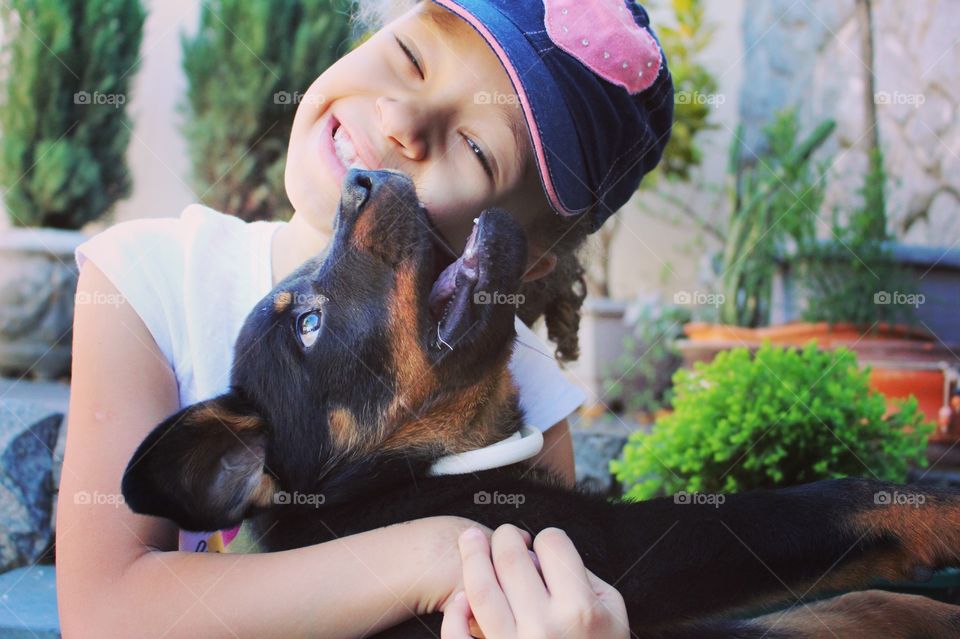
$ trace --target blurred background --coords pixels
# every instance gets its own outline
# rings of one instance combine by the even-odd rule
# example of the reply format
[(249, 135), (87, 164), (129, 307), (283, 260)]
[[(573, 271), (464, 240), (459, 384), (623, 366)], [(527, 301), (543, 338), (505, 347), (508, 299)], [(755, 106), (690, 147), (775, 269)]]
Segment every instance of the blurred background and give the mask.
[[(960, 3), (952, 0), (849, 0), (648, 0), (648, 6), (676, 82), (676, 125), (663, 164), (586, 248), (589, 269), (580, 335), (581, 355), (566, 373), (587, 391), (588, 403), (572, 421), (579, 478), (587, 487), (618, 497), (718, 493), (850, 475), (951, 484), (960, 478), (960, 355)], [(302, 94), (317, 75), (408, 2), (363, 2), (367, 22), (350, 21), (358, 6), (348, 0), (95, 0), (4, 0), (0, 7), (0, 542), (0, 636), (57, 636), (52, 570), (55, 502), (66, 421), (73, 307), (77, 275), (72, 249), (85, 238), (117, 222), (146, 217), (176, 217), (194, 201), (248, 220), (289, 217), (282, 176), (290, 124)], [(958, 576), (947, 572), (927, 586), (898, 585), (953, 601)]]

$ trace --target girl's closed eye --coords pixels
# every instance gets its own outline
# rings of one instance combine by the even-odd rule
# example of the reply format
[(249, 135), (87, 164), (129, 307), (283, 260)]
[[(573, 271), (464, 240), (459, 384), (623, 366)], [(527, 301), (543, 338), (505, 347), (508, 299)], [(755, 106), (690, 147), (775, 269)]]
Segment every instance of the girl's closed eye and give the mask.
[(465, 134), (461, 134), (472, 153), (476, 156), (488, 178), (493, 182), (494, 178), (492, 169), (486, 155), (477, 143)]
[(403, 42), (398, 36), (395, 36), (395, 40), (404, 54), (408, 59), (419, 76), (421, 80), (425, 80), (426, 76), (424, 69), (420, 61), (408, 45)]

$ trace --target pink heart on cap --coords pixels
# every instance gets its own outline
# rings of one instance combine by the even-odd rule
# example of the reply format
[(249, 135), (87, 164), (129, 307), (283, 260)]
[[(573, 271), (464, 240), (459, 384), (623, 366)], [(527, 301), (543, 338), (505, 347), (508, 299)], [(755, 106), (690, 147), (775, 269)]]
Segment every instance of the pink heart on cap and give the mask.
[(575, 57), (593, 72), (614, 84), (625, 87), (632, 95), (648, 89), (659, 75), (662, 55), (660, 47), (650, 32), (636, 23), (633, 14), (626, 6), (623, 0), (544, 0), (546, 29), (549, 37), (563, 50)]

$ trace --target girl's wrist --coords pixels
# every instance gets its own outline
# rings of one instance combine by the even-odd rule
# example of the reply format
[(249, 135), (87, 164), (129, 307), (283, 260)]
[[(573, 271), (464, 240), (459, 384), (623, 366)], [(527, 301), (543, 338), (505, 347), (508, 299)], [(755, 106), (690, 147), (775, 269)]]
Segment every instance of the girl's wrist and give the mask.
[(422, 567), (423, 573), (410, 575), (414, 581), (413, 588), (415, 595), (415, 613), (426, 614), (442, 611), (455, 594), (461, 588), (462, 578), (461, 561), (458, 545), (459, 534), (472, 527), (483, 527), (469, 519), (452, 516), (436, 516), (421, 521), (427, 528), (419, 538), (423, 542), (416, 544), (416, 565)]

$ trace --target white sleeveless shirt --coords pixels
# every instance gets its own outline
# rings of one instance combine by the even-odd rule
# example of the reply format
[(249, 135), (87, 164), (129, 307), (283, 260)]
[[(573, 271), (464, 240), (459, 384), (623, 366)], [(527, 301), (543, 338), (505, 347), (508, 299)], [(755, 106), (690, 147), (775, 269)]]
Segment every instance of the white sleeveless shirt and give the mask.
[[(249, 312), (272, 288), (271, 239), (283, 221), (249, 223), (198, 204), (186, 207), (179, 218), (149, 218), (127, 221), (111, 226), (78, 246), (74, 252), (78, 268), (89, 258), (114, 285), (123, 298), (117, 303), (129, 303), (149, 330), (177, 378), (180, 407), (214, 397), (228, 390), (234, 343)], [(520, 404), (526, 415), (526, 423), (543, 431), (568, 416), (585, 401), (585, 392), (567, 379), (544, 342), (518, 319), (516, 323), (517, 336), (509, 366), (519, 389)]]

